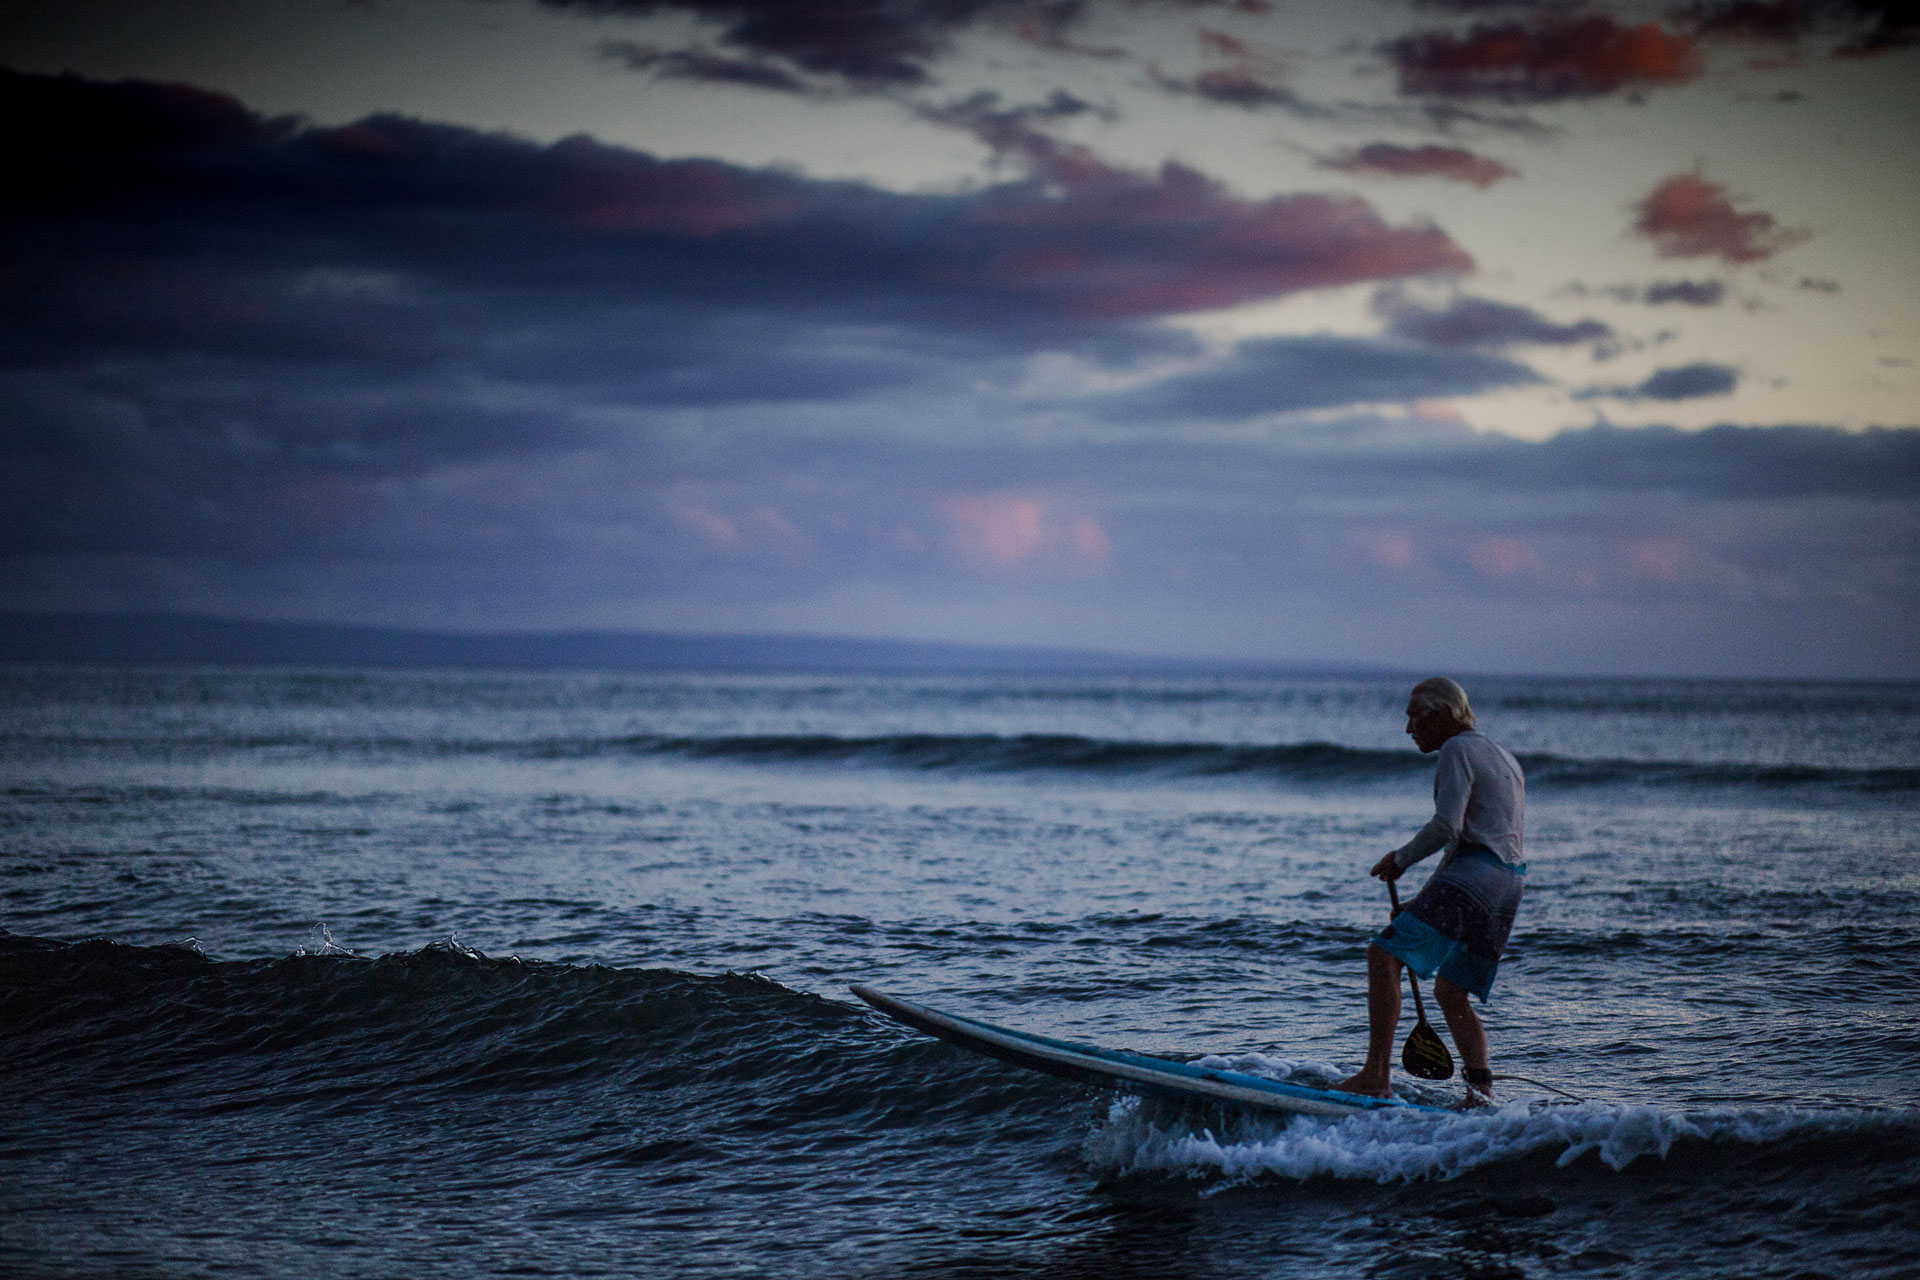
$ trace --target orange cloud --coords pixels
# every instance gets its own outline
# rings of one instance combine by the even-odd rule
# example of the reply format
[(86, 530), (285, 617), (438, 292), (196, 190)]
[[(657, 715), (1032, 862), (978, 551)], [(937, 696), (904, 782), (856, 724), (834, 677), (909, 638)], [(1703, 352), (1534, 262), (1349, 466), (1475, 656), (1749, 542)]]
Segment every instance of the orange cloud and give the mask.
[(1628, 27), (1602, 15), (1575, 19), (1551, 18), (1531, 27), (1518, 23), (1479, 26), (1462, 36), (1447, 32), (1427, 32), (1408, 36), (1385, 46), (1399, 70), (1401, 92), (1450, 97), (1489, 97), (1512, 101), (1549, 101), (1598, 95), (1633, 88), (1688, 81), (1700, 72), (1701, 62), (1691, 36), (1669, 32), (1654, 22)]
[(1662, 257), (1716, 257), (1733, 264), (1761, 261), (1808, 238), (1808, 231), (1781, 227), (1772, 215), (1762, 212), (1737, 212), (1722, 185), (1705, 180), (1698, 172), (1678, 174), (1659, 184), (1639, 205), (1635, 230), (1653, 240)]

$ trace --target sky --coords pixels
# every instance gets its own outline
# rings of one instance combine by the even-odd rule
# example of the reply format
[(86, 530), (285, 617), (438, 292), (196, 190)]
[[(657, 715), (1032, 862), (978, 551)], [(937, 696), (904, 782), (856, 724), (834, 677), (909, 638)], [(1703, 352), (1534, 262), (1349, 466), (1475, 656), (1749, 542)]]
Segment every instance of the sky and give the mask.
[(1920, 27), (1907, 6), (1850, 0), (1697, 0), (1651, 5), (1428, 0), (156, 0), (15, 0), (0, 15), (9, 177), (0, 206), (0, 610), (140, 612), (483, 630), (617, 629), (856, 636), (1463, 672), (1920, 678)]

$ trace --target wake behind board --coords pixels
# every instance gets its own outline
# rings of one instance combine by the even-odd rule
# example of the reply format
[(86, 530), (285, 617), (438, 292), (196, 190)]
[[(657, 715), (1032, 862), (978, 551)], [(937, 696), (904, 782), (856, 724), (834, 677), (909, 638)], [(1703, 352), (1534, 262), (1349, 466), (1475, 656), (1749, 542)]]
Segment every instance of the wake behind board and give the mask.
[(887, 1016), (913, 1028), (981, 1054), (1066, 1079), (1181, 1098), (1219, 1100), (1267, 1110), (1341, 1118), (1371, 1110), (1396, 1109), (1441, 1112), (1445, 1109), (1395, 1098), (1382, 1099), (1295, 1084), (1252, 1075), (1049, 1038), (941, 1012), (855, 984), (851, 992)]

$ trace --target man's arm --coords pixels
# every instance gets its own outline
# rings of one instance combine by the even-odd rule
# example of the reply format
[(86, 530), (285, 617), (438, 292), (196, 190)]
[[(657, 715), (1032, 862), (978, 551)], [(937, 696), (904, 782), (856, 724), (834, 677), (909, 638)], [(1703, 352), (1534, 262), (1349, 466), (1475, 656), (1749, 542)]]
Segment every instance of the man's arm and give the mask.
[(1435, 775), (1435, 815), (1404, 845), (1386, 855), (1371, 869), (1370, 875), (1387, 880), (1397, 879), (1402, 872), (1455, 840), (1464, 823), (1466, 805), (1473, 781), (1465, 750), (1453, 749), (1453, 739), (1441, 747)]

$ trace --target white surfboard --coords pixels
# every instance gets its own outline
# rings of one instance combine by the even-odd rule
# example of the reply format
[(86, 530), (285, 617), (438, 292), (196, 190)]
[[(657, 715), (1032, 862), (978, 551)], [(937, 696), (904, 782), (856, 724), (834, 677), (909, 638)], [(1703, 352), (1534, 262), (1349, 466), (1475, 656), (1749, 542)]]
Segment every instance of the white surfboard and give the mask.
[(1305, 1086), (1229, 1070), (1213, 1068), (1049, 1038), (941, 1012), (856, 984), (851, 992), (881, 1012), (906, 1025), (978, 1053), (1066, 1079), (1181, 1098), (1218, 1100), (1266, 1110), (1340, 1118), (1371, 1110), (1396, 1109), (1442, 1112), (1441, 1108), (1397, 1098), (1377, 1098)]

